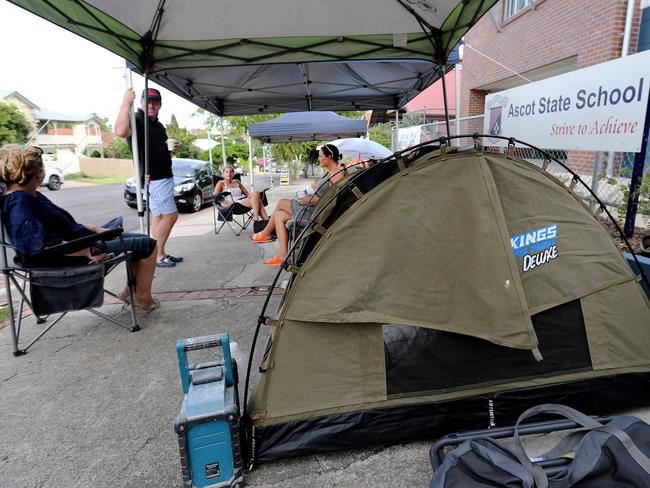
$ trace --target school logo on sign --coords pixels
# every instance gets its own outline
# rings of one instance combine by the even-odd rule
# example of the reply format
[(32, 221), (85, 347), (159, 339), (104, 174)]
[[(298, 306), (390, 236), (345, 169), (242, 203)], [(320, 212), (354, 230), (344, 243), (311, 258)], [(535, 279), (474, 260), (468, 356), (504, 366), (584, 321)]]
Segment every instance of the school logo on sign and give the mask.
[(503, 109), (508, 105), (508, 98), (497, 95), (486, 104), (489, 111), (489, 120), (488, 133), (491, 135), (501, 135), (502, 131), (502, 117)]

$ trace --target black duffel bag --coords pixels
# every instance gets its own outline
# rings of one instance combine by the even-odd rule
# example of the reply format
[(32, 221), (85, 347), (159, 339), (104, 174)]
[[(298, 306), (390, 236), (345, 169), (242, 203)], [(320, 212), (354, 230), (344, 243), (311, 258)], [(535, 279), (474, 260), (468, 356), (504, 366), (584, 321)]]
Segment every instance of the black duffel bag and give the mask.
[[(430, 483), (430, 488), (616, 488), (649, 488), (650, 482), (650, 425), (635, 417), (629, 416), (613, 417), (606, 425), (564, 405), (546, 404), (529, 409), (520, 416), (514, 430), (515, 448), (511, 450), (490, 438), (469, 439), (447, 455)], [(585, 428), (567, 435), (554, 449), (531, 461), (524, 450), (518, 431), (521, 422), (537, 414), (556, 414), (567, 418)], [(573, 458), (564, 466), (549, 476), (536, 462), (560, 460), (565, 458)]]

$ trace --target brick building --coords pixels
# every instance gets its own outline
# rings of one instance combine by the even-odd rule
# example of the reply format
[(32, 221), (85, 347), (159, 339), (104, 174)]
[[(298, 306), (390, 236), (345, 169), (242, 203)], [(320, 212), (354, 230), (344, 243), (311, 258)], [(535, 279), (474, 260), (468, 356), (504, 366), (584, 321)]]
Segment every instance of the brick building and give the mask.
[[(501, 0), (465, 36), (466, 44), (463, 55), (463, 81), (461, 93), (461, 117), (484, 114), (484, 95), (528, 83), (513, 71), (532, 81), (539, 80), (596, 64), (620, 57), (623, 49), (624, 32), (628, 0)], [(650, 0), (635, 0), (628, 54), (636, 53), (642, 10), (650, 6)], [(570, 156), (577, 169), (585, 173), (591, 172), (594, 160), (594, 152), (571, 151)], [(482, 132), (482, 126), (475, 129)]]

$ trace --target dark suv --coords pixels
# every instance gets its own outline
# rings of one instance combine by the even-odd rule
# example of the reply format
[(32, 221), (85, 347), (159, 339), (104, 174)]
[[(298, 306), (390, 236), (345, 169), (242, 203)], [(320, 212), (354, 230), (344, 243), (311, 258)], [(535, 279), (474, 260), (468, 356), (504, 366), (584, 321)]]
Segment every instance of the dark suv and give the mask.
[[(210, 202), (214, 188), (215, 183), (218, 179), (213, 165), (208, 162), (191, 159), (172, 158), (172, 170), (174, 177), (174, 199), (179, 210), (186, 210), (192, 212), (196, 212), (200, 210), (204, 203)], [(124, 199), (127, 205), (132, 208), (137, 208), (135, 178), (131, 177), (125, 182)]]

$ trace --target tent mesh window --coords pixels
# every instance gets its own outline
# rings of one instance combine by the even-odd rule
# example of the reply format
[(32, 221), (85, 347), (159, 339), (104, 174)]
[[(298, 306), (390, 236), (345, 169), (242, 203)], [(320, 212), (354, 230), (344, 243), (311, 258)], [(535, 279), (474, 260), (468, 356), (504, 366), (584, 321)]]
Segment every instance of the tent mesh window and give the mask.
[(488, 341), (464, 335), (411, 326), (388, 324), (383, 326), (387, 390), (389, 395), (419, 393), (460, 388), (475, 385), (493, 383), (543, 375), (589, 370), (592, 366), (582, 312), (579, 300), (575, 300), (531, 316), (531, 319), (537, 335), (544, 360), (537, 362), (529, 350), (515, 349), (494, 344)]

